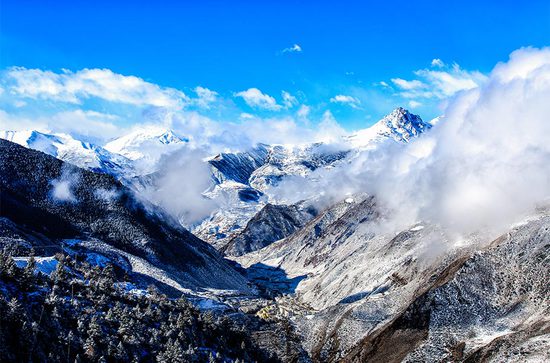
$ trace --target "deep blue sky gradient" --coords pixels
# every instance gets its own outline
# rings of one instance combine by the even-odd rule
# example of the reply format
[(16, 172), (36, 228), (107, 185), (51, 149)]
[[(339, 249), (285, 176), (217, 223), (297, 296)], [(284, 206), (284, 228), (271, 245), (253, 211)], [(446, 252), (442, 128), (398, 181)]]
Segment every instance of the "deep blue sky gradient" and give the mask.
[[(550, 44), (550, 1), (332, 1), (155, 1), (56, 1), (0, 0), (0, 68), (16, 66), (54, 70), (92, 68), (108, 68), (118, 73), (138, 76), (157, 84), (188, 90), (198, 85), (205, 86), (223, 94), (231, 94), (254, 86), (269, 94), (278, 95), (284, 89), (293, 93), (302, 92), (310, 103), (329, 98), (354, 86), (369, 88), (373, 83), (397, 77), (409, 78), (414, 70), (427, 67), (433, 58), (439, 58), (448, 63), (456, 62), (465, 69), (489, 72), (496, 62), (506, 60), (509, 53), (522, 46), (542, 46)], [(304, 49), (301, 53), (281, 53), (282, 49), (289, 47), (296, 43)], [(346, 120), (354, 127), (355, 118), (350, 116)]]

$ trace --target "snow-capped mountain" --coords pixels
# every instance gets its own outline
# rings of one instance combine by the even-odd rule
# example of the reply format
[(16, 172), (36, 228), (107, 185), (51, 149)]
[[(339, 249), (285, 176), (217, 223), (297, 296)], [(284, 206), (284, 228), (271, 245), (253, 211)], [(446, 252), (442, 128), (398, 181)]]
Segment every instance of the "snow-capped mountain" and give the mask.
[[(199, 236), (218, 248), (223, 248), (228, 242), (245, 228), (254, 215), (268, 204), (287, 204), (274, 188), (283, 181), (293, 177), (307, 178), (316, 170), (333, 168), (347, 161), (366, 148), (374, 148), (382, 142), (407, 142), (430, 129), (431, 125), (402, 108), (398, 108), (371, 127), (344, 138), (341, 142), (333, 144), (317, 143), (298, 145), (271, 145), (259, 144), (250, 150), (220, 153), (207, 160), (212, 173), (212, 185), (203, 195), (214, 200), (220, 207), (209, 217), (195, 226), (188, 226)], [(157, 189), (156, 177), (161, 158), (185, 147), (189, 140), (164, 127), (147, 126), (111, 141), (102, 147), (79, 141), (66, 134), (46, 134), (35, 131), (21, 132), (3, 132), (0, 136), (30, 148), (36, 149), (89, 170), (106, 172), (113, 175), (140, 194), (153, 195), (142, 191)]]
[[(107, 149), (80, 142), (67, 135), (5, 132), (1, 136), (25, 147), (0, 139), (0, 247), (8, 246), (19, 253), (13, 263), (21, 268), (27, 266), (31, 247), (41, 252), (36, 269), (48, 276), (55, 276), (59, 261), (51, 255), (61, 252), (86, 263), (68, 272), (85, 287), (83, 268), (103, 271), (107, 261), (113, 264), (118, 286), (128, 286), (129, 301), (134, 305), (136, 290), (152, 301), (159, 298), (144, 289), (150, 283), (174, 298), (183, 293), (201, 301), (199, 308), (216, 310), (219, 316), (232, 316), (261, 347), (278, 354), (282, 361), (324, 362), (403, 361), (548, 361), (548, 341), (550, 214), (544, 204), (519, 224), (509, 227), (500, 237), (484, 230), (472, 234), (457, 244), (455, 234), (425, 220), (407, 226), (393, 222), (391, 212), (380, 209), (375, 196), (358, 193), (321, 206), (313, 199), (290, 205), (278, 203), (275, 186), (292, 177), (303, 177), (304, 187), (312, 187), (323, 170), (339, 170), (360, 153), (386, 142), (407, 143), (432, 127), (404, 109), (397, 109), (369, 129), (355, 133), (337, 145), (321, 144), (297, 145), (259, 145), (253, 150), (219, 154), (206, 161), (211, 171), (212, 185), (203, 195), (218, 202), (218, 210), (192, 230), (197, 238), (154, 204), (135, 198), (140, 195), (104, 173), (119, 174), (143, 160), (154, 170), (157, 158), (185, 146), (185, 140), (166, 130), (148, 130), (116, 141)], [(1, 283), (17, 293), (7, 264), (1, 264), (8, 275)], [(141, 175), (144, 188), (154, 186), (157, 173)], [(83, 170), (57, 159), (64, 159), (89, 170)], [(109, 162), (123, 160), (116, 169)], [(7, 301), (0, 300), (0, 309), (6, 309)], [(219, 303), (231, 313), (214, 308)], [(243, 338), (235, 343), (246, 348)], [(78, 299), (66, 298), (75, 306)]]
[(128, 134), (111, 141), (106, 144), (104, 148), (109, 151), (123, 156), (133, 161), (138, 168), (140, 174), (147, 174), (155, 171), (155, 167), (162, 156), (168, 154), (177, 150), (184, 146), (189, 140), (186, 138), (178, 136), (171, 130), (160, 127), (150, 126), (145, 128), (136, 130)]
[(523, 358), (532, 357), (534, 361), (542, 361), (548, 344), (546, 337), (548, 325), (546, 314), (548, 307), (549, 252), (548, 211), (538, 213), (495, 240), (482, 234), (473, 235), (462, 247), (450, 248), (452, 236), (437, 226), (419, 223), (397, 232), (379, 229), (380, 212), (373, 197), (354, 196), (325, 210), (292, 235), (255, 252), (234, 258), (247, 272), (248, 277), (266, 289), (292, 295), (294, 299), (280, 298), (270, 310), (273, 314), (294, 314), (294, 319), (304, 339), (304, 346), (314, 361), (408, 361), (462, 361), (467, 357), (474, 361), (487, 356), (497, 357), (494, 361), (505, 360), (511, 350), (525, 352)]
[(208, 289), (224, 289), (250, 292), (245, 280), (225, 262), (213, 248), (190, 233), (164, 212), (145, 201), (137, 201), (133, 192), (108, 175), (87, 171), (40, 152), (22, 147), (14, 143), (0, 139), (0, 178), (2, 214), (0, 218), (1, 230), (13, 236), (27, 247), (58, 249), (68, 246), (73, 250), (110, 261), (124, 270), (145, 288), (152, 282), (169, 291), (175, 291), (175, 295)]
[(132, 162), (124, 156), (111, 152), (104, 148), (90, 143), (77, 140), (67, 134), (50, 134), (32, 130), (26, 131), (0, 131), (0, 138), (14, 142), (25, 147), (41, 151), (52, 156), (85, 169), (106, 173), (116, 176), (132, 176), (134, 172)]
[(413, 138), (418, 136), (432, 127), (430, 123), (424, 122), (419, 116), (412, 114), (406, 109), (399, 107), (372, 126), (366, 129), (357, 132), (347, 137), (347, 139), (353, 147), (362, 148), (374, 147), (376, 143), (378, 143), (390, 138), (398, 142), (408, 142)]
[[(267, 203), (278, 204), (285, 203), (273, 188), (288, 178), (295, 177), (307, 178), (313, 172), (321, 168), (331, 169), (349, 160), (365, 149), (372, 149), (385, 142), (393, 142), (406, 143), (430, 129), (431, 125), (425, 122), (419, 117), (402, 108), (398, 108), (371, 127), (344, 138), (341, 143), (333, 144), (316, 143), (301, 145), (260, 145), (254, 149), (245, 152), (220, 154), (209, 161), (212, 166), (217, 184), (207, 195), (218, 200), (221, 206), (211, 217), (194, 228), (194, 232), (220, 249), (241, 232), (247, 224)], [(249, 200), (242, 200), (241, 195), (253, 195), (256, 197)], [(225, 183), (229, 178), (233, 183)], [(315, 179), (309, 182), (316, 183)]]

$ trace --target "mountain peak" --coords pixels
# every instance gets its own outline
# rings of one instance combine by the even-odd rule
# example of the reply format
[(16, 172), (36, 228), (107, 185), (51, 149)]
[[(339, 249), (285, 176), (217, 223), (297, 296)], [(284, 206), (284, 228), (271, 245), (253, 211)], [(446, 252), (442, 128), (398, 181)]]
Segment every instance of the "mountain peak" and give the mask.
[(186, 142), (189, 140), (185, 138), (181, 138), (175, 134), (173, 130), (169, 129), (166, 129), (162, 134), (158, 136), (158, 140), (163, 144), (179, 143)]
[(420, 116), (411, 113), (406, 109), (402, 107), (398, 107), (369, 128), (359, 131), (349, 137), (353, 145), (357, 147), (366, 147), (376, 142), (385, 140), (389, 138), (399, 142), (408, 142), (413, 138), (418, 136), (432, 127), (432, 125), (423, 121)]
[(164, 146), (177, 147), (189, 141), (189, 139), (178, 136), (173, 130), (157, 126), (148, 126), (150, 127), (141, 128), (129, 133), (110, 142), (105, 145), (105, 149), (115, 153), (120, 154), (132, 160), (142, 159), (149, 150), (154, 150), (156, 154), (163, 153)]
[(422, 120), (420, 116), (411, 113), (407, 110), (399, 106), (372, 127), (372, 128), (376, 130), (379, 135), (390, 137), (399, 142), (409, 142), (411, 138), (418, 136), (425, 131), (431, 128), (432, 126)]

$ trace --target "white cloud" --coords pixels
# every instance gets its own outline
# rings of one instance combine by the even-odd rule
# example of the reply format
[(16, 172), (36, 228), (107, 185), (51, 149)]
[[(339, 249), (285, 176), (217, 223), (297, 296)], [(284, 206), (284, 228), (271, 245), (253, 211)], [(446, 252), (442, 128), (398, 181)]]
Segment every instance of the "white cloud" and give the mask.
[(298, 117), (302, 118), (306, 118), (309, 116), (311, 109), (309, 106), (305, 105), (301, 105), (296, 114), (297, 114)]
[(417, 98), (445, 99), (450, 97), (461, 91), (472, 89), (477, 87), (485, 82), (488, 77), (477, 71), (469, 71), (461, 69), (456, 63), (449, 67), (442, 65), (440, 70), (421, 69), (414, 72), (418, 79), (408, 80), (400, 78), (393, 78), (392, 81), (400, 90), (398, 94), (405, 98)]
[[(320, 170), (312, 176), (321, 184), (307, 183), (310, 195), (319, 195), (321, 191), (364, 192), (377, 196), (377, 204), (387, 212), (394, 227), (400, 230), (420, 221), (441, 225), (461, 238), (477, 231), (490, 231), (493, 237), (535, 211), (536, 206), (547, 206), (550, 201), (550, 146), (548, 139), (550, 127), (547, 116), (550, 112), (550, 48), (537, 49), (527, 48), (513, 52), (508, 62), (497, 65), (480, 86), (460, 93), (450, 100), (442, 118), (429, 133), (405, 145), (390, 142), (377, 149), (364, 152), (349, 165), (331, 170)], [(281, 188), (293, 187), (282, 184)]]
[(295, 96), (291, 95), (290, 93), (286, 91), (282, 91), (282, 94), (283, 104), (285, 108), (290, 108), (298, 104), (298, 101)]
[(214, 201), (205, 197), (201, 194), (211, 186), (211, 171), (209, 165), (203, 161), (208, 155), (204, 150), (183, 148), (175, 152), (165, 156), (161, 159), (159, 169), (159, 176), (155, 187), (148, 187), (143, 192), (147, 199), (161, 206), (179, 220), (184, 226), (189, 227), (206, 217), (215, 209), (216, 205)]
[(422, 82), (418, 80), (413, 80), (409, 81), (399, 78), (394, 78), (390, 80), (397, 86), (402, 89), (407, 90), (413, 90), (418, 89), (425, 88), (428, 86)]
[(281, 107), (276, 101), (273, 97), (263, 93), (257, 88), (249, 88), (248, 90), (242, 91), (235, 94), (235, 97), (241, 97), (245, 101), (247, 105), (254, 108), (270, 110), (274, 111), (282, 109)]
[(0, 109), (0, 122), (3, 130), (11, 130), (18, 131), (31, 129), (44, 132), (59, 132), (82, 136), (86, 136), (95, 139), (107, 139), (119, 135), (123, 130), (113, 122), (118, 121), (118, 116), (92, 111), (84, 111), (79, 109), (67, 111), (62, 111), (49, 115), (34, 117), (12, 114)]
[(547, 82), (548, 80), (547, 67), (549, 67), (550, 61), (550, 48), (539, 49), (530, 47), (526, 47), (516, 51), (510, 55), (510, 61), (505, 63), (499, 63), (492, 72), (492, 76), (503, 82), (509, 82), (515, 79), (522, 80), (529, 78), (534, 78), (541, 83)]
[(330, 100), (331, 103), (335, 103), (348, 104), (350, 107), (355, 108), (359, 108), (360, 102), (361, 104), (360, 100), (352, 96), (346, 95), (340, 95), (333, 96)]
[(215, 103), (217, 100), (218, 93), (207, 88), (199, 86), (197, 86), (194, 90), (198, 97), (198, 98), (193, 101), (200, 107), (208, 109), (211, 107), (211, 104)]
[(297, 53), (302, 52), (302, 49), (300, 45), (296, 44), (295, 44), (291, 47), (283, 49), (282, 53)]
[(418, 107), (422, 105), (422, 103), (414, 100), (412, 100), (408, 102), (409, 107), (413, 109)]
[(437, 58), (436, 58), (431, 61), (431, 66), (434, 67), (440, 68), (444, 66), (445, 64), (441, 59)]
[(241, 113), (239, 117), (242, 119), (251, 119), (255, 118), (255, 116), (249, 113)]
[[(327, 138), (318, 129), (319, 122), (325, 121), (324, 126), (328, 128), (327, 120), (311, 119), (311, 107), (299, 103), (298, 98), (304, 98), (282, 90), (280, 103), (273, 97), (254, 87), (233, 95), (242, 98), (247, 105), (257, 110), (285, 111), (280, 117), (264, 118), (248, 110), (240, 110), (233, 102), (225, 99), (216, 92), (200, 86), (193, 89), (196, 97), (189, 98), (178, 91), (167, 89), (132, 76), (121, 76), (108, 70), (88, 69), (74, 72), (64, 71), (59, 73), (18, 67), (0, 71), (0, 86), (6, 90), (0, 96), (0, 102), (5, 109), (0, 109), (0, 128), (6, 130), (35, 130), (47, 133), (67, 133), (78, 139), (101, 145), (136, 128), (154, 126), (174, 130), (179, 135), (189, 138), (189, 145), (196, 147), (210, 146), (217, 152), (226, 149), (236, 150), (248, 147), (258, 142), (271, 143), (305, 143)], [(220, 118), (214, 120), (202, 114), (202, 110), (214, 107)], [(183, 104), (196, 106), (197, 110), (178, 107)], [(360, 102), (352, 97), (352, 107)], [(349, 99), (340, 97), (335, 98), (345, 103)], [(236, 117), (238, 122), (226, 121)], [(93, 102), (85, 102), (90, 98), (94, 98)], [(228, 112), (228, 116), (218, 111)]]
[(12, 94), (27, 98), (49, 100), (78, 104), (82, 103), (82, 100), (93, 97), (109, 101), (137, 105), (144, 105), (175, 108), (181, 108), (188, 100), (187, 96), (182, 92), (173, 88), (161, 87), (134, 76), (126, 76), (115, 73), (107, 69), (85, 69), (75, 72), (65, 70), (61, 73), (36, 69), (29, 69), (22, 67), (14, 67), (7, 70), (4, 78), (5, 86)]
[(54, 200), (61, 202), (77, 202), (76, 198), (73, 192), (75, 186), (79, 180), (79, 176), (78, 172), (71, 171), (68, 167), (62, 171), (61, 176), (51, 182), (52, 186), (51, 195)]

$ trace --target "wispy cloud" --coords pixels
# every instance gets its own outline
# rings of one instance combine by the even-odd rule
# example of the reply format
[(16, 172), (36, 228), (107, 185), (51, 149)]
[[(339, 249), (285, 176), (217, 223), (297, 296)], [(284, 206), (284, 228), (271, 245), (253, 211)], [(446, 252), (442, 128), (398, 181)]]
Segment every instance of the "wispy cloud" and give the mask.
[(412, 109), (414, 109), (421, 106), (422, 104), (423, 103), (413, 100), (412, 100), (408, 102), (408, 106)]
[(311, 109), (309, 106), (305, 105), (301, 105), (296, 114), (297, 114), (298, 117), (303, 118), (307, 118), (309, 115), (311, 111)]
[(290, 108), (298, 104), (298, 102), (297, 98), (286, 91), (282, 91), (282, 94), (283, 104), (285, 108)]
[(5, 83), (4, 85), (11, 93), (25, 98), (51, 100), (68, 103), (79, 104), (84, 100), (92, 97), (108, 101), (136, 105), (144, 105), (175, 108), (181, 108), (188, 102), (188, 98), (183, 92), (173, 88), (161, 87), (134, 76), (126, 76), (115, 73), (107, 69), (85, 69), (75, 72), (65, 70), (61, 73), (36, 69), (29, 69), (21, 67), (14, 67), (7, 70), (6, 75), (3, 79)]
[(293, 46), (286, 48), (282, 50), (282, 53), (298, 53), (302, 52), (302, 47), (298, 44), (294, 44)]
[(395, 78), (391, 79), (392, 83), (397, 87), (400, 96), (410, 99), (443, 99), (448, 98), (454, 95), (458, 92), (475, 88), (482, 84), (487, 80), (487, 76), (477, 71), (470, 71), (462, 69), (457, 63), (447, 67), (440, 59), (435, 59), (431, 62), (433, 66), (439, 68), (438, 70), (428, 69), (423, 69), (414, 71), (415, 79), (408, 80), (400, 78)]
[(394, 78), (390, 80), (397, 86), (401, 89), (406, 90), (411, 90), (427, 88), (429, 86), (428, 85), (418, 80), (410, 80), (410, 81), (399, 78)]
[(446, 65), (445, 64), (441, 59), (437, 58), (436, 58), (431, 61), (431, 66), (434, 67), (440, 68)]
[(211, 107), (212, 104), (216, 102), (218, 97), (218, 93), (207, 88), (199, 86), (197, 86), (194, 90), (197, 95), (197, 98), (193, 100), (195, 104), (196, 104), (200, 107), (205, 108), (207, 109)]
[(61, 176), (51, 182), (52, 185), (51, 196), (55, 201), (62, 202), (76, 202), (76, 198), (73, 192), (74, 187), (79, 181), (80, 178), (79, 173), (69, 168), (65, 168), (62, 172)]
[(239, 97), (243, 99), (248, 106), (259, 109), (270, 110), (275, 111), (279, 110), (283, 107), (277, 103), (274, 97), (263, 93), (257, 88), (249, 88), (248, 90), (242, 91), (235, 94), (235, 97)]
[(352, 96), (339, 94), (331, 98), (329, 102), (334, 103), (346, 104), (353, 108), (359, 108), (360, 103), (361, 104), (360, 100)]

